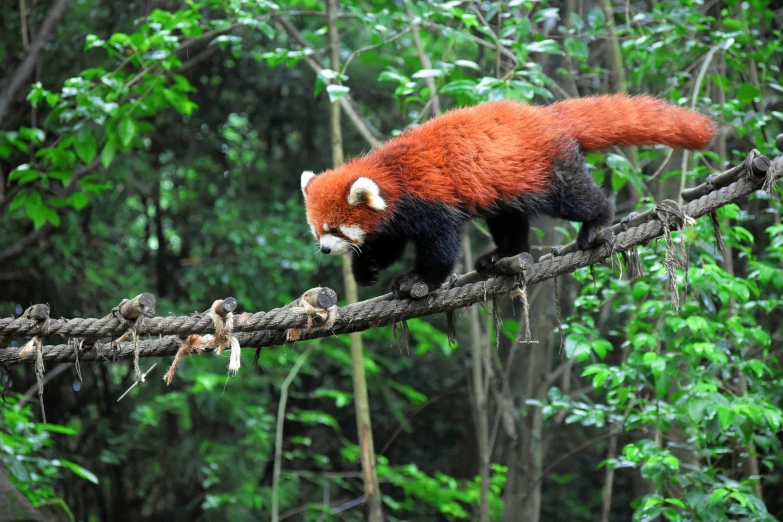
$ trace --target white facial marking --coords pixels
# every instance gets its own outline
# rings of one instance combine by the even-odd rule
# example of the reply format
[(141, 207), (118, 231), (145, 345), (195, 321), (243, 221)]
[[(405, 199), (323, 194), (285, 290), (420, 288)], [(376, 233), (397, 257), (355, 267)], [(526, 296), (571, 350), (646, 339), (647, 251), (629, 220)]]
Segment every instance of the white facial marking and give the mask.
[(350, 243), (347, 241), (331, 234), (325, 234), (320, 237), (320, 245), (322, 249), (325, 248), (329, 249), (328, 255), (342, 255), (350, 250)]
[(310, 229), (315, 239), (319, 239), (318, 238), (315, 227), (314, 228), (311, 224), (310, 226)]
[(359, 177), (351, 187), (347, 200), (350, 206), (356, 206), (365, 201), (370, 208), (376, 210), (382, 210), (386, 208), (386, 203), (380, 194), (380, 190), (377, 184), (367, 177)]
[(328, 232), (329, 230), (329, 226), (325, 223), (323, 223), (322, 227), (324, 231)]
[(340, 226), (339, 229), (346, 237), (358, 244), (361, 245), (366, 234), (362, 228), (358, 226)]
[(308, 184), (315, 176), (315, 174), (311, 171), (304, 171), (301, 176), (301, 188), (302, 192), (306, 197), (305, 189)]

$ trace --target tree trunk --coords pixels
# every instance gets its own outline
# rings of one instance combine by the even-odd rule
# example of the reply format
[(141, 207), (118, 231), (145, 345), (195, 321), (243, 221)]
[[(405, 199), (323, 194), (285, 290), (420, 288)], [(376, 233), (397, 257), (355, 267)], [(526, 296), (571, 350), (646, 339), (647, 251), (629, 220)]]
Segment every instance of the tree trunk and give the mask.
[[(559, 336), (556, 343), (552, 335), (553, 323), (552, 318), (556, 317), (554, 302), (554, 288), (551, 281), (544, 282), (531, 305), (530, 323), (533, 343), (522, 345), (521, 356), (517, 357), (511, 382), (519, 385), (512, 395), (520, 399), (515, 406), (526, 410), (527, 414), (522, 420), (519, 441), (509, 462), (508, 481), (504, 497), (505, 505), (503, 522), (539, 522), (541, 514), (543, 480), (542, 476), (544, 456), (544, 421), (540, 407), (524, 405), (528, 399), (540, 399), (539, 395), (542, 391), (542, 386), (549, 377), (554, 355), (559, 348)], [(551, 239), (554, 235), (554, 222), (548, 218), (543, 224), (544, 237)]]
[[(377, 474), (367, 386), (364, 368), (363, 351), (361, 333), (350, 334), (351, 344), (352, 369), (354, 388), (354, 398), (356, 413), (358, 440), (360, 446), (368, 517), (368, 522), (382, 522), (384, 518)], [(337, 23), (338, 0), (328, 0), (327, 9), (328, 42), (331, 68), (335, 71), (339, 71), (339, 38)], [(344, 157), (341, 128), (340, 102), (332, 102), (330, 106), (331, 115), (330, 122), (333, 162), (335, 169), (344, 163)], [(350, 269), (350, 257), (346, 255), (343, 259), (343, 268), (346, 296), (349, 303), (358, 302), (358, 290)]]
[[(479, 313), (476, 305), (469, 307), (469, 321), (473, 400), (471, 401), (475, 410), (474, 415), (478, 449), (479, 472), (481, 483), (480, 501), (478, 512), (478, 522), (490, 522), (488, 496), (490, 477), (491, 451), (489, 447), (489, 411), (488, 398), (485, 392), (489, 384), (488, 382), (489, 376), (485, 370), (483, 362), (482, 351), (489, 348), (482, 343)], [(472, 268), (474, 261), (469, 235), (467, 231), (463, 236), (463, 245), (465, 264), (466, 269)]]

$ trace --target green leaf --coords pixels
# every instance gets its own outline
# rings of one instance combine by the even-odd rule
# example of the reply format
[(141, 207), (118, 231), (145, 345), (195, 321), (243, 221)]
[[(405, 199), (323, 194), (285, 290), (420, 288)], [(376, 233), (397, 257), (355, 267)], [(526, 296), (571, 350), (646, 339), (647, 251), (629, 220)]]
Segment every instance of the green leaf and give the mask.
[(332, 103), (347, 95), (350, 90), (348, 86), (332, 84), (326, 87), (327, 95), (328, 93), (329, 101)]
[(602, 373), (598, 373), (594, 375), (593, 382), (592, 381), (593, 388), (599, 388), (605, 383), (609, 376), (609, 372), (606, 372)]
[(598, 339), (592, 342), (592, 347), (593, 351), (602, 359), (604, 359), (609, 351), (613, 350), (612, 344), (608, 341), (604, 339)]
[(126, 148), (130, 145), (137, 132), (137, 128), (135, 120), (128, 116), (126, 116), (121, 120), (117, 126), (117, 132), (119, 136), (121, 144)]
[(698, 423), (704, 418), (706, 409), (706, 405), (705, 401), (698, 399), (691, 399), (688, 403), (687, 407), (689, 419), (694, 423)]
[(8, 182), (16, 181), (20, 184), (22, 184), (30, 182), (40, 178), (41, 174), (39, 171), (31, 169), (29, 164), (23, 164), (18, 167), (11, 172), (8, 177)]
[(44, 204), (40, 193), (36, 192), (28, 195), (24, 202), (24, 208), (27, 215), (33, 222), (36, 230), (45, 224), (48, 220), (47, 208)]
[(574, 38), (568, 38), (565, 42), (566, 51), (576, 59), (580, 61), (586, 61), (589, 56), (589, 49), (586, 43), (582, 39)]
[(686, 509), (686, 506), (684, 502), (679, 499), (675, 498), (668, 498), (664, 500), (670, 504), (674, 505), (683, 509)]
[(86, 207), (89, 203), (89, 199), (85, 193), (81, 192), (76, 192), (68, 197), (65, 202), (66, 204), (71, 206), (77, 210), (80, 210)]
[(19, 128), (19, 137), (28, 141), (32, 143), (41, 144), (45, 138), (45, 134), (43, 130), (35, 128), (29, 128), (23, 126)]
[(427, 402), (427, 398), (425, 395), (410, 387), (393, 381), (388, 381), (389, 386), (393, 388), (403, 395), (407, 397), (412, 404), (419, 405), (423, 404)]
[(691, 331), (696, 334), (700, 332), (709, 333), (708, 325), (708, 321), (700, 316), (691, 316), (686, 319), (686, 322)]
[(68, 435), (78, 435), (78, 431), (70, 427), (52, 424), (37, 424), (36, 426), (43, 431), (47, 431), (53, 433), (58, 433)]
[(551, 39), (547, 39), (539, 42), (535, 42), (531, 43), (526, 46), (529, 52), (534, 52), (550, 54), (564, 54), (559, 44), (555, 41)]
[(570, 359), (575, 358), (577, 362), (581, 362), (588, 358), (592, 351), (591, 349), (591, 345), (586, 338), (580, 335), (569, 335), (566, 339), (565, 344), (566, 356)]
[(108, 168), (112, 162), (115, 156), (117, 151), (116, 140), (111, 136), (108, 140), (101, 154), (101, 162), (104, 168)]
[(477, 27), (479, 25), (477, 16), (473, 14), (464, 14), (460, 17), (465, 24), (467, 30), (473, 27)]
[(79, 465), (73, 462), (63, 459), (59, 459), (59, 462), (65, 467), (72, 471), (76, 475), (85, 479), (95, 484), (99, 484), (99, 479), (91, 472)]
[(192, 85), (188, 79), (183, 76), (175, 74), (173, 76), (174, 84), (171, 89), (177, 90), (183, 92), (195, 92), (196, 90)]
[(462, 67), (464, 67), (476, 70), (480, 70), (480, 66), (476, 63), (472, 61), (466, 60), (455, 60), (455, 65)]
[(615, 193), (620, 191), (624, 185), (628, 182), (628, 178), (623, 172), (616, 170), (612, 170), (611, 179), (611, 183), (612, 189)]
[(473, 80), (456, 80), (448, 83), (439, 89), (439, 92), (443, 94), (465, 94), (472, 97), (478, 95), (477, 88), (477, 83)]
[(606, 19), (603, 11), (599, 8), (593, 8), (588, 14), (587, 18), (588, 22), (592, 29), (598, 29), (603, 28), (606, 23)]
[(574, 11), (569, 14), (569, 20), (571, 24), (577, 32), (581, 32), (584, 26), (584, 22), (580, 15)]
[(651, 288), (649, 284), (642, 280), (638, 280), (633, 283), (632, 296), (635, 301), (640, 301), (643, 297), (647, 295)]
[(714, 491), (711, 495), (711, 503), (715, 504), (726, 498), (729, 494), (728, 490), (723, 488), (719, 488)]
[(337, 408), (341, 408), (351, 402), (352, 397), (353, 396), (349, 393), (332, 389), (324, 388), (317, 388), (313, 394), (314, 397), (325, 397), (333, 399)]
[(45, 212), (46, 220), (51, 223), (55, 226), (59, 226), (61, 221), (59, 215), (52, 209), (48, 207), (45, 207)]
[(718, 416), (721, 426), (723, 430), (727, 430), (731, 426), (733, 422), (736, 417), (736, 413), (734, 411), (731, 407), (718, 407)]
[(333, 428), (337, 431), (339, 431), (339, 425), (334, 417), (319, 411), (300, 411), (287, 414), (287, 418), (292, 420), (308, 424), (321, 424), (329, 426)]
[(740, 85), (737, 92), (737, 98), (741, 103), (746, 104), (752, 103), (755, 99), (761, 96), (761, 91), (754, 85), (745, 83)]
[(676, 470), (680, 468), (680, 462), (678, 458), (673, 455), (665, 455), (662, 460), (664, 465), (672, 469)]
[(63, 185), (67, 185), (73, 177), (73, 171), (66, 171), (52, 170), (47, 172), (47, 177), (51, 179), (56, 179), (61, 181)]
[(443, 76), (445, 75), (445, 71), (438, 69), (422, 69), (413, 74), (412, 77), (417, 79), (426, 78), (431, 78)]
[(378, 81), (392, 81), (403, 84), (409, 82), (410, 80), (408, 77), (396, 71), (382, 71), (378, 77)]
[(222, 49), (226, 49), (226, 47), (229, 43), (233, 44), (237, 44), (241, 42), (242, 38), (240, 36), (232, 35), (220, 35), (212, 40), (209, 44), (209, 46), (216, 44), (219, 44)]
[(29, 195), (23, 191), (16, 195), (16, 196), (11, 202), (8, 208), (8, 213), (12, 212), (17, 209), (22, 207)]
[(87, 127), (83, 127), (77, 135), (77, 139), (74, 145), (74, 150), (81, 161), (86, 164), (91, 163), (95, 157), (97, 152), (97, 142), (95, 137), (91, 130)]

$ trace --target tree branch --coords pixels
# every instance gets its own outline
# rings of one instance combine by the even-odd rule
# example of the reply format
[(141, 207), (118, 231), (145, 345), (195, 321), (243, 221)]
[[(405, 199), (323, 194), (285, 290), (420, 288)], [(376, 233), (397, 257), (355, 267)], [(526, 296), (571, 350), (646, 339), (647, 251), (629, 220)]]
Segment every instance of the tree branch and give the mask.
[[(31, 244), (43, 237), (54, 229), (51, 223), (46, 223), (45, 225), (20, 239), (15, 243), (1, 251), (0, 252), (0, 263), (20, 254)], [(75, 170), (72, 179), (64, 189), (63, 199), (68, 197), (77, 185), (80, 179), (93, 170), (101, 163), (97, 157), (93, 162), (80, 168)], [(5, 207), (12, 201), (11, 192), (14, 196), (18, 191), (11, 190), (8, 197), (0, 201), (0, 215), (4, 211)]]
[(4, 262), (9, 259), (19, 255), (29, 246), (39, 239), (43, 237), (47, 234), (55, 227), (50, 223), (46, 223), (45, 225), (22, 238), (0, 252), (0, 262)]
[(70, 4), (70, 0), (55, 0), (48, 12), (41, 26), (37, 32), (37, 36), (30, 46), (30, 49), (22, 62), (12, 76), (9, 82), (0, 95), (0, 127), (1, 127), (7, 113), (11, 101), (19, 90), (24, 84), (32, 73), (39, 58), (41, 50)]
[[(369, 522), (383, 522), (384, 519), (376, 467), (376, 455), (374, 447), (371, 418), (361, 333), (356, 331), (350, 335), (350, 346), (357, 430), (363, 473), (364, 490), (367, 503), (367, 518)], [(329, 62), (332, 70), (339, 71), (340, 43), (337, 22), (338, 0), (327, 0), (327, 30)], [(344, 153), (341, 126), (341, 104), (333, 101), (330, 105), (330, 130), (333, 164), (334, 168), (339, 168), (344, 162)], [(358, 301), (358, 289), (351, 270), (350, 257), (346, 255), (343, 259), (343, 277), (347, 300), (350, 304)]]
[[(348, 97), (344, 97), (339, 100), (340, 106), (359, 132), (372, 147), (377, 147), (381, 145), (383, 136), (371, 123), (361, 116), (355, 102)], [(293, 24), (284, 18), (275, 15), (274, 20), (279, 29), (285, 33), (289, 38), (301, 48), (312, 48)], [(305, 56), (305, 60), (311, 68), (317, 74), (326, 68), (318, 54), (314, 53), (309, 56)]]
[(282, 450), (283, 440), (283, 430), (288, 393), (288, 389), (302, 367), (312, 352), (313, 347), (310, 346), (299, 356), (294, 365), (281, 385), (281, 394), (278, 406), (278, 410), (276, 426), (273, 473), (272, 496), (272, 522), (279, 522), (280, 518), (279, 511), (279, 483), (281, 471)]
[[(427, 69), (432, 69), (432, 63), (429, 57), (423, 48), (418, 22), (411, 25), (414, 43), (419, 57), (422, 68)], [(436, 83), (434, 77), (428, 76), (425, 81), (430, 91), (430, 99), (432, 103), (432, 107), (434, 116), (440, 115), (441, 111), (440, 101), (438, 96)], [(407, 2), (405, 2), (405, 6), (406, 12), (409, 18), (413, 18), (413, 14)]]

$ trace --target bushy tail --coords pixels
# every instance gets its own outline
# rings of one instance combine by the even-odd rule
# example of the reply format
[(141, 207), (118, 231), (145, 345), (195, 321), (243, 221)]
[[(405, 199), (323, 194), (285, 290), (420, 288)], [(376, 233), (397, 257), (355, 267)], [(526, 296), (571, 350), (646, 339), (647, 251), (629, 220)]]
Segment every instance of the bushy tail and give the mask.
[(694, 150), (707, 148), (715, 133), (715, 126), (709, 118), (701, 114), (671, 105), (662, 100), (643, 95), (633, 96), (615, 94), (573, 99), (562, 101), (548, 107), (562, 118), (565, 125), (586, 151), (600, 150), (613, 145), (650, 145), (659, 144), (678, 149), (682, 148)]

